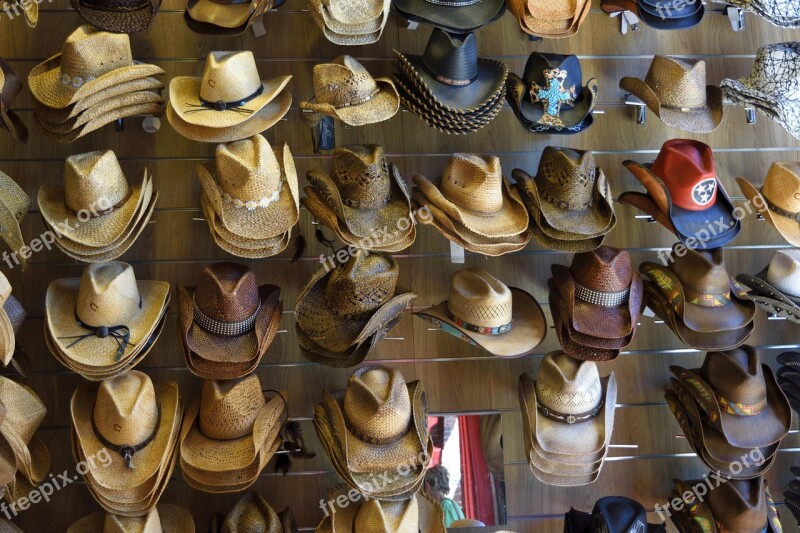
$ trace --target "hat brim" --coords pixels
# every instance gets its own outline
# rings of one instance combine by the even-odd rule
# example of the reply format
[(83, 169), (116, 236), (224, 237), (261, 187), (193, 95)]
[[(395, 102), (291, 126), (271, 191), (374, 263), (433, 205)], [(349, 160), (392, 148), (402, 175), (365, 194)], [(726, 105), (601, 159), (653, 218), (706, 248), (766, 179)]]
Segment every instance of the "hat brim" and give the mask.
[(659, 117), (666, 125), (687, 131), (699, 133), (708, 133), (716, 130), (721, 123), (723, 116), (723, 96), (720, 88), (713, 85), (707, 85), (705, 90), (706, 94), (706, 105), (699, 108), (693, 108), (683, 111), (678, 108), (664, 106), (655, 92), (644, 80), (632, 77), (623, 77), (619, 83), (619, 87), (643, 101), (649, 109)]
[(27, 128), (22, 120), (15, 112), (0, 105), (0, 126), (8, 131), (16, 141), (23, 143), (27, 143), (29, 137), (29, 133)]
[(773, 304), (773, 310), (781, 310), (795, 314), (800, 316), (800, 297), (793, 297), (786, 294), (777, 289), (766, 280), (768, 269), (766, 266), (763, 270), (754, 276), (743, 274), (739, 274), (735, 279), (740, 283), (750, 289), (748, 292), (743, 292), (742, 295), (762, 307), (767, 303)]
[(62, 109), (55, 109), (39, 104), (34, 104), (38, 114), (46, 118), (46, 122), (56, 124), (63, 123), (80, 115), (84, 112), (110, 99), (114, 99), (127, 94), (143, 91), (159, 92), (164, 89), (163, 82), (153, 77), (144, 77), (114, 85), (84, 98), (74, 104)]
[(753, 186), (750, 182), (743, 178), (737, 176), (736, 181), (749, 204), (753, 205), (756, 209), (781, 235), (786, 241), (796, 247), (800, 247), (800, 221), (794, 218), (783, 216), (774, 212), (769, 209), (769, 203), (759, 190)]
[(140, 8), (129, 10), (119, 10), (97, 9), (86, 3), (79, 0), (71, 0), (72, 6), (83, 19), (101, 30), (119, 33), (131, 33), (144, 31), (150, 26), (161, 4), (161, 0), (156, 0), (143, 4)]
[(488, 125), (496, 116), (499, 108), (503, 108), (504, 100), (504, 95), (502, 91), (493, 96), (480, 108), (470, 112), (454, 112), (443, 106), (428, 94), (417, 89), (413, 80), (408, 80), (399, 74), (391, 74), (391, 78), (395, 83), (401, 97), (401, 102), (409, 111), (427, 118), (444, 126), (450, 126), (467, 128)]
[(390, 7), (390, 2), (385, 0), (366, 2), (359, 4), (359, 9), (353, 10), (352, 5), (340, 4), (336, 2), (317, 0), (310, 0), (311, 11), (316, 12), (321, 18), (325, 29), (344, 36), (355, 36), (368, 34), (381, 31), (385, 23)]
[(226, 228), (222, 224), (210, 202), (202, 192), (201, 195), (201, 206), (212, 237), (216, 245), (226, 252), (237, 257), (256, 259), (261, 258), (271, 257), (280, 253), (287, 247), (291, 238), (291, 229), (282, 234), (270, 239), (260, 240), (254, 240), (246, 239), (232, 233)]
[(164, 108), (163, 102), (159, 97), (158, 101), (148, 103), (131, 105), (120, 107), (106, 113), (93, 118), (80, 127), (65, 134), (52, 131), (48, 128), (48, 124), (44, 123), (37, 117), (36, 122), (42, 132), (48, 137), (60, 143), (71, 143), (82, 137), (99, 129), (120, 119), (139, 116), (159, 116), (163, 114)]
[(393, 81), (386, 77), (379, 77), (374, 79), (378, 87), (378, 92), (365, 103), (337, 108), (330, 104), (311, 102), (302, 102), (300, 106), (301, 111), (306, 110), (337, 118), (347, 125), (354, 126), (359, 126), (381, 122), (390, 119), (398, 112), (400, 104), (399, 96)]
[(236, 29), (248, 23), (253, 10), (253, 2), (231, 3), (226, 3), (216, 2), (212, 0), (188, 0), (186, 7), (186, 13), (194, 20), (201, 23), (209, 24), (230, 30)]
[(505, 0), (484, 0), (465, 6), (449, 6), (423, 0), (396, 0), (392, 3), (399, 13), (408, 19), (441, 28), (450, 33), (461, 33), (473, 31), (486, 25), (500, 18), (506, 12)]
[(34, 109), (38, 123), (49, 132), (58, 135), (66, 135), (94, 121), (99, 117), (109, 116), (121, 109), (128, 109), (134, 106), (153, 104), (163, 105), (163, 98), (156, 91), (137, 91), (104, 100), (74, 117), (65, 121), (58, 121), (61, 117), (54, 117), (56, 121), (50, 121), (50, 108), (34, 101)]
[(463, 340), (465, 336), (476, 345), (497, 356), (506, 357), (518, 357), (529, 353), (544, 340), (547, 330), (547, 325), (542, 309), (531, 294), (519, 288), (509, 287), (512, 295), (512, 328), (508, 332), (498, 335), (487, 335), (478, 333), (461, 328), (448, 316), (447, 301), (442, 302), (435, 306), (414, 313), (437, 325), (446, 332)]

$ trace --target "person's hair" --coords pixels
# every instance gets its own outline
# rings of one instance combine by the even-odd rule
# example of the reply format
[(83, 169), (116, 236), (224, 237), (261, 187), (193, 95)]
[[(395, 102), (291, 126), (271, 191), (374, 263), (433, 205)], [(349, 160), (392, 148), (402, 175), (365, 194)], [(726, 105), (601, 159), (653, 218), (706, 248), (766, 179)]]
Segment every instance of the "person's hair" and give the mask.
[(427, 487), (428, 494), (440, 501), (441, 500), (447, 497), (450, 491), (449, 480), (449, 473), (445, 466), (440, 465), (430, 468), (425, 475), (425, 483)]

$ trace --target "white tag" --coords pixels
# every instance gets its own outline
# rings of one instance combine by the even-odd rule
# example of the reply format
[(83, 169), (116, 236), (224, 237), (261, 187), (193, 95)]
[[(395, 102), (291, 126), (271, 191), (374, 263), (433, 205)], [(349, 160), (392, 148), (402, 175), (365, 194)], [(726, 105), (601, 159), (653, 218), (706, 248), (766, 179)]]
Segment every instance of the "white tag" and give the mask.
[(726, 10), (727, 16), (734, 32), (744, 31), (744, 13), (742, 9), (737, 7), (732, 6), (728, 6)]
[(464, 248), (454, 242), (450, 241), (450, 246), (451, 262), (454, 264), (463, 264), (465, 261), (465, 257)]
[(619, 11), (610, 14), (610, 17), (620, 17), (620, 32), (624, 35), (628, 34), (629, 26), (632, 31), (636, 31), (640, 28), (639, 19), (635, 14), (630, 11)]
[(640, 27), (640, 21), (637, 15), (630, 11), (624, 11), (623, 16), (633, 31), (638, 31)]
[(643, 316), (652, 317), (650, 318), (655, 317), (655, 315), (653, 311), (648, 307), (645, 307), (642, 313)]
[(264, 16), (260, 17), (251, 25), (252, 31), (255, 37), (262, 37), (266, 32), (263, 21), (263, 17)]
[(407, 22), (406, 29), (411, 30), (415, 30), (419, 27), (419, 23), (416, 21), (407, 20)]

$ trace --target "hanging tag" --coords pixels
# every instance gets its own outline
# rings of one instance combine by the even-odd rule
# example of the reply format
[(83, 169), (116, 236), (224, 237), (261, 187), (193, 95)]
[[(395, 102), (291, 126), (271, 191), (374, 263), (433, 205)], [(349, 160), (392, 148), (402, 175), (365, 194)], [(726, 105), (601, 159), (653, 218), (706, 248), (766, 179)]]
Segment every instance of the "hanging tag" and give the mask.
[(256, 21), (252, 23), (251, 28), (253, 33), (256, 38), (264, 36), (266, 32), (263, 21), (263, 16), (260, 16)]
[(464, 248), (454, 242), (450, 241), (450, 247), (451, 263), (456, 264), (464, 264), (465, 260)]
[(744, 11), (740, 8), (733, 6), (728, 6), (725, 12), (728, 18), (732, 28), (734, 32), (739, 32), (745, 30), (744, 21)]
[(406, 29), (411, 30), (416, 30), (419, 26), (419, 22), (415, 21), (407, 20)]
[(333, 117), (323, 116), (315, 128), (317, 128), (318, 150), (333, 150), (335, 147), (335, 123)]
[(638, 31), (640, 28), (640, 20), (636, 14), (630, 11), (623, 11), (623, 18), (626, 20), (632, 31)]
[(608, 14), (612, 18), (619, 17), (620, 21), (620, 30), (621, 34), (626, 35), (630, 29), (632, 31), (638, 31), (640, 26), (640, 22), (638, 17), (630, 11), (619, 11)]
[(653, 311), (648, 307), (646, 306), (643, 311), (642, 314), (643, 316), (652, 317), (650, 318), (655, 317), (655, 315)]
[(537, 36), (531, 35), (529, 35), (528, 38), (529, 41), (534, 42), (542, 41), (542, 38)]

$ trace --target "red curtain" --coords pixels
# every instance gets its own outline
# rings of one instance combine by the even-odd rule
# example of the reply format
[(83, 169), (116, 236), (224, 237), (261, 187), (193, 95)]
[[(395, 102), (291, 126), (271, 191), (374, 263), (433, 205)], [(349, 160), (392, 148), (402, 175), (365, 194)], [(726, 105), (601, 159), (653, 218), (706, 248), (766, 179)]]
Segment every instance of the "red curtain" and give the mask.
[(486, 525), (495, 525), (493, 496), (489, 471), (481, 448), (480, 421), (479, 416), (458, 416), (461, 462), (462, 490), (465, 516), (482, 522)]

